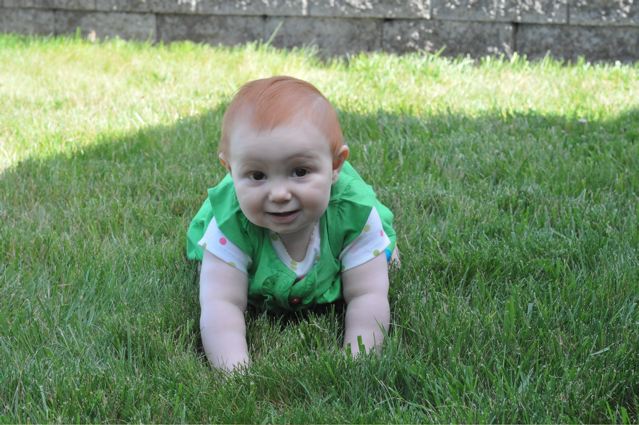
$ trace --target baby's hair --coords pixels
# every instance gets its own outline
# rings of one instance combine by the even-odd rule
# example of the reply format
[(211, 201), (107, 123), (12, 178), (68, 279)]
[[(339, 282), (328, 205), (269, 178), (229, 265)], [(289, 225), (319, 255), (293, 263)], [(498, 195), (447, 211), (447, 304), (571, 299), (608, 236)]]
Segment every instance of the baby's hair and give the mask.
[(271, 130), (281, 125), (287, 124), (295, 118), (304, 117), (326, 136), (333, 152), (336, 156), (344, 142), (336, 111), (318, 89), (308, 82), (288, 76), (276, 76), (270, 78), (254, 80), (247, 83), (241, 87), (231, 102), (223, 118), (221, 138), (218, 151), (227, 155), (229, 146), (231, 134), (238, 120), (245, 119), (249, 120), (253, 128), (257, 131)]

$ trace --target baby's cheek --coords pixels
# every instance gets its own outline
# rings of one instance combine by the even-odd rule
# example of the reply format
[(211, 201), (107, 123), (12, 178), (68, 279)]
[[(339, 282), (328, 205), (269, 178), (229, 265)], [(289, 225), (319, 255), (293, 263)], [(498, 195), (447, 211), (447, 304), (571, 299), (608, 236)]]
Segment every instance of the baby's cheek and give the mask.
[(308, 204), (312, 209), (317, 211), (319, 215), (323, 214), (327, 207), (330, 199), (330, 186), (328, 189), (324, 186), (318, 186), (313, 190), (308, 192)]
[(255, 197), (245, 194), (241, 194), (237, 194), (238, 201), (240, 208), (244, 214), (249, 220), (255, 224), (255, 220), (259, 219), (259, 212), (261, 209), (260, 203), (256, 201)]

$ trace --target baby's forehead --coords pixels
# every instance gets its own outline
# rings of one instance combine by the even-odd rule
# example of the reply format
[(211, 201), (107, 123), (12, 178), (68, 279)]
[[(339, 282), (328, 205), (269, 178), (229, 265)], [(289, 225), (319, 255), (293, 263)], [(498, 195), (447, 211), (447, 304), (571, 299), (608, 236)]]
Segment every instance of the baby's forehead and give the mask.
[(292, 130), (304, 133), (312, 133), (313, 135), (320, 136), (325, 139), (327, 144), (330, 144), (327, 138), (328, 136), (324, 130), (318, 126), (308, 117), (304, 114), (298, 114), (276, 124), (268, 127), (260, 126), (250, 115), (252, 114), (246, 114), (235, 122), (230, 133), (230, 140), (231, 144), (235, 140), (272, 133), (278, 133)]
[(304, 155), (324, 158), (325, 156), (332, 157), (331, 145), (325, 134), (310, 122), (306, 121), (295, 121), (262, 131), (256, 129), (248, 123), (240, 124), (231, 132), (227, 154), (234, 160), (246, 159), (267, 161), (272, 160), (281, 160), (288, 157), (299, 157)]

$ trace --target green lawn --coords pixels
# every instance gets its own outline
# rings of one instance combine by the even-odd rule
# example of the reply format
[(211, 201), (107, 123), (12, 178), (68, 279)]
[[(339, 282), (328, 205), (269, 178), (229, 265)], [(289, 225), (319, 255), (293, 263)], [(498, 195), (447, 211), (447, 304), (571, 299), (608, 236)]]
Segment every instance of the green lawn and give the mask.
[[(275, 422), (279, 423), (392, 422), (639, 422), (639, 66), (574, 64), (520, 59), (452, 60), (429, 55), (395, 56), (377, 53), (323, 63), (309, 50), (287, 52), (256, 45), (230, 49), (188, 44), (154, 46), (116, 41), (95, 44), (77, 39), (41, 39), (0, 36), (0, 422)], [(253, 311), (247, 313), (249, 346), (254, 365), (245, 373), (226, 378), (207, 365), (200, 346), (196, 267), (184, 257), (185, 228), (211, 186), (223, 175), (215, 155), (221, 117), (232, 93), (248, 79), (287, 73), (313, 82), (337, 106), (355, 166), (395, 213), (403, 266), (391, 273), (392, 326), (382, 355), (351, 360), (340, 352), (343, 312), (333, 307), (294, 318)]]

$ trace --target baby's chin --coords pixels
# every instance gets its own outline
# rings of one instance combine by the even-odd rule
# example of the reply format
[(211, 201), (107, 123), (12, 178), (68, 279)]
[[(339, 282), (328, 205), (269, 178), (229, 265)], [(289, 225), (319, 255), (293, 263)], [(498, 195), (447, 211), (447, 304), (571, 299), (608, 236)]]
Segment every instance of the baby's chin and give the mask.
[(298, 226), (301, 228), (295, 228), (291, 226), (278, 225), (274, 225), (269, 223), (264, 220), (257, 220), (247, 217), (248, 221), (257, 227), (281, 235), (292, 234), (297, 232), (304, 226)]
[(293, 226), (289, 225), (267, 225), (262, 227), (281, 236), (300, 234), (304, 234), (313, 228), (319, 220), (319, 218), (316, 220), (304, 220), (304, 222)]
[(245, 217), (254, 225), (258, 227), (280, 235), (290, 235), (302, 232), (310, 227), (314, 227), (321, 219), (321, 215), (317, 217), (313, 216), (309, 217), (307, 211), (302, 210), (299, 215), (290, 223), (274, 223), (268, 216), (264, 217), (259, 216), (257, 217), (244, 214)]

